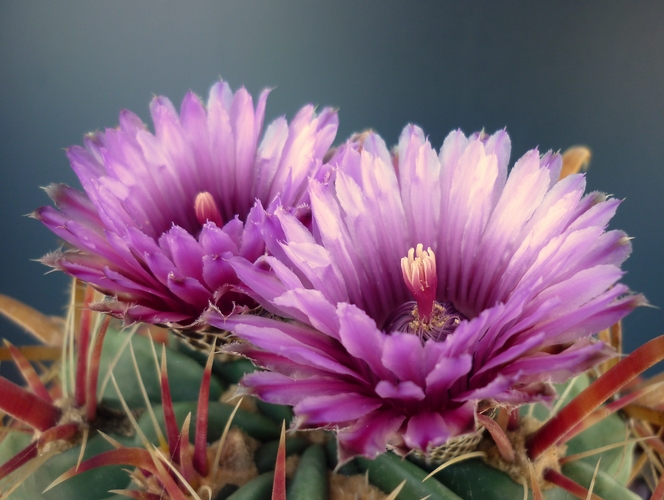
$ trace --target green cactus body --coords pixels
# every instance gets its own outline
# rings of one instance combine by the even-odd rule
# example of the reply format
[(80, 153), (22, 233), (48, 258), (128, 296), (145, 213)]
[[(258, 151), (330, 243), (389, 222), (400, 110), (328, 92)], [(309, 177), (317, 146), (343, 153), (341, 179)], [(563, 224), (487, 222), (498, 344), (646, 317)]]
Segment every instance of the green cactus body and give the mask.
[[(298, 432), (286, 439), (286, 453), (292, 463), (288, 476), (288, 498), (344, 498), (331, 491), (330, 475), (366, 475), (368, 481), (387, 495), (406, 481), (396, 499), (430, 498), (455, 500), (524, 498), (524, 485), (516, 482), (506, 474), (477, 458), (460, 461), (423, 480), (438, 464), (429, 464), (415, 458), (403, 459), (389, 452), (374, 459), (356, 458), (336, 471), (336, 448), (333, 435), (329, 432), (325, 446), (311, 442), (312, 433)], [(165, 432), (158, 367), (149, 338), (135, 334), (130, 340), (127, 332), (109, 330), (104, 343), (98, 389), (103, 390), (100, 408), (120, 409), (123, 405), (113, 385), (104, 381), (111, 365), (117, 384), (143, 435), (157, 447), (161, 444), (151, 414), (145, 409), (145, 401), (129, 348), (129, 341), (158, 426)], [(11, 493), (10, 500), (31, 500), (35, 498), (60, 498), (94, 500), (127, 498), (109, 491), (136, 488), (121, 465), (95, 468), (69, 479), (42, 493), (57, 477), (78, 463), (81, 447), (79, 443), (48, 459)], [(238, 408), (231, 423), (255, 445), (253, 449), (254, 476), (241, 484), (227, 483), (220, 489), (217, 498), (252, 500), (271, 497), (281, 419), (290, 421), (293, 412), (288, 408), (260, 402), (249, 409)], [(594, 492), (606, 500), (639, 498), (625, 487), (632, 466), (633, 442), (563, 464), (562, 473), (588, 488), (593, 477), (597, 461), (601, 458), (598, 472), (594, 480)], [(190, 441), (196, 435), (197, 399), (204, 374), (205, 355), (173, 342), (169, 347), (165, 347), (174, 414), (179, 429), (190, 414)], [(235, 408), (233, 404), (218, 402), (224, 390), (238, 381), (242, 374), (252, 369), (246, 360), (216, 361), (210, 383), (207, 442), (218, 441)], [(626, 419), (615, 413), (567, 442), (566, 455), (574, 455), (625, 441), (629, 435)], [(0, 444), (0, 464), (5, 462), (29, 443), (31, 436), (10, 431)], [(563, 406), (589, 384), (589, 378), (584, 375), (557, 389), (565, 398)], [(113, 448), (101, 435), (92, 433), (85, 450), (83, 460)], [(111, 437), (125, 446), (142, 448), (142, 438), (135, 430), (131, 436), (111, 432)], [(521, 408), (521, 415), (529, 414), (540, 420), (548, 419), (551, 410), (541, 405)], [(557, 487), (543, 490), (544, 499), (552, 500), (568, 500), (576, 497)], [(0, 484), (5, 491), (11, 483), (11, 476)], [(196, 498), (183, 488), (184, 498)], [(492, 443), (486, 435), (485, 442)]]
[[(369, 480), (387, 493), (395, 489), (401, 481), (406, 480), (407, 485), (397, 498), (422, 498), (429, 494), (433, 498), (460, 498), (470, 500), (480, 498), (490, 500), (524, 498), (524, 485), (516, 482), (503, 472), (476, 458), (461, 461), (445, 468), (421, 484), (417, 484), (440, 464), (428, 464), (423, 460), (402, 460), (389, 452), (373, 460), (358, 458), (346, 466), (358, 463), (361, 470), (368, 473)], [(594, 479), (594, 492), (603, 499), (639, 499), (626, 486), (633, 463), (634, 442), (631, 442), (566, 463), (562, 467), (563, 473), (588, 488), (592, 480), (597, 462), (601, 459), (597, 475)], [(567, 442), (566, 457), (622, 443), (630, 438), (627, 420), (614, 413)], [(565, 395), (559, 407), (565, 405), (590, 384), (588, 375), (581, 375), (568, 383), (557, 387), (558, 394)], [(522, 407), (521, 412), (524, 416), (529, 413), (543, 421), (550, 418), (551, 409), (538, 405)], [(551, 500), (569, 500), (578, 498), (557, 486), (543, 491), (545, 498)], [(527, 498), (533, 498), (530, 490)], [(431, 482), (429, 487), (423, 486)]]
[[(13, 492), (9, 498), (15, 500), (43, 498), (49, 500), (58, 500), (64, 498), (71, 500), (105, 499), (113, 495), (107, 492), (112, 489), (128, 487), (129, 479), (121, 466), (113, 466), (92, 471), (84, 475), (78, 476), (45, 493), (42, 493), (52, 482), (68, 469), (76, 465), (80, 452), (80, 446), (76, 446), (52, 457), (36, 471), (30, 475), (17, 490)], [(3, 463), (30, 442), (30, 436), (24, 434), (12, 433), (0, 443), (0, 463)], [(112, 449), (111, 445), (99, 435), (89, 439), (87, 443), (84, 458), (86, 459), (105, 451)], [(113, 436), (117, 439), (127, 445), (131, 444), (131, 439), (121, 436)]]

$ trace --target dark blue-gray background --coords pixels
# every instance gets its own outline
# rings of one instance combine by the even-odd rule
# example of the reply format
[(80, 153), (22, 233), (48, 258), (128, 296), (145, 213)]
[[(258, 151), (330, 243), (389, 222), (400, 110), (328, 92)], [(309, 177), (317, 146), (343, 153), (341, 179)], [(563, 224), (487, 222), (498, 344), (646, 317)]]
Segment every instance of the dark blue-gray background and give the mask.
[[(340, 108), (339, 142), (351, 133), (372, 127), (393, 145), (406, 122), (419, 123), (437, 148), (450, 130), (458, 127), (468, 133), (483, 128), (492, 131), (506, 126), (513, 142), (513, 160), (532, 147), (559, 150), (578, 143), (589, 145), (594, 153), (587, 186), (625, 198), (612, 224), (634, 237), (634, 252), (625, 265), (625, 282), (658, 306), (664, 305), (664, 272), (662, 264), (664, 196), (664, 2), (656, 2), (389, 2), (345, 1), (227, 2), (97, 2), (4, 0), (0, 5), (0, 214), (1, 261), (0, 293), (11, 295), (49, 314), (62, 313), (68, 279), (58, 272), (44, 276), (46, 268), (32, 260), (57, 247), (56, 238), (38, 222), (23, 216), (49, 200), (39, 187), (56, 181), (78, 186), (62, 148), (81, 143), (84, 132), (116, 125), (120, 108), (135, 110), (149, 124), (148, 102), (155, 93), (169, 96), (177, 106), (188, 89), (203, 95), (217, 78), (224, 77), (234, 89), (244, 84), (255, 96), (264, 86), (276, 87), (268, 102), (267, 119), (286, 114), (289, 118), (307, 101)], [(626, 351), (663, 332), (664, 316), (660, 309), (640, 308), (626, 320)], [(15, 338), (19, 330), (0, 319), (1, 335)]]

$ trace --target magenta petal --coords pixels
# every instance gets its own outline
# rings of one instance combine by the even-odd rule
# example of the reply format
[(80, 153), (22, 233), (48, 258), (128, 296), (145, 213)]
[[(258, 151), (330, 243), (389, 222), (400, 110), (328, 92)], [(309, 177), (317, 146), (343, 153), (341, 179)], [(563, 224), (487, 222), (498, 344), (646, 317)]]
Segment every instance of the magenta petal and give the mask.
[(435, 228), (439, 226), (441, 211), (437, 209), (441, 202), (441, 185), (439, 181), (441, 165), (438, 157), (420, 129), (409, 125), (402, 133), (399, 143), (399, 154), (401, 167), (399, 171), (399, 182), (407, 223), (416, 240), (426, 247), (432, 246), (436, 247), (436, 241)]
[(309, 290), (302, 288), (298, 288), (289, 291), (279, 297), (275, 298), (274, 303), (282, 310), (294, 317), (298, 317), (302, 314), (306, 316), (304, 321), (316, 329), (329, 336), (340, 340), (339, 331), (340, 326), (335, 307), (325, 299), (322, 293), (316, 290)]
[(624, 274), (621, 270), (615, 266), (609, 265), (602, 265), (580, 271), (568, 279), (562, 282), (554, 284), (544, 291), (539, 294), (526, 310), (536, 307), (540, 303), (544, 302), (553, 297), (565, 297), (564, 311), (581, 306), (596, 298), (616, 282)]
[(52, 184), (45, 188), (46, 192), (60, 210), (65, 217), (69, 219), (75, 219), (87, 226), (94, 227), (101, 227), (102, 223), (96, 211), (94, 204), (82, 193), (64, 184)]
[(517, 373), (525, 379), (529, 375), (545, 373), (548, 379), (554, 383), (560, 383), (568, 379), (575, 374), (579, 367), (590, 367), (618, 354), (600, 342), (595, 342), (587, 339), (557, 354), (539, 353), (523, 357), (500, 371), (507, 376)]
[(381, 364), (390, 370), (401, 380), (406, 380), (411, 381), (422, 388), (425, 384), (425, 378), (429, 368), (426, 364), (425, 359), (425, 351), (426, 347), (422, 345), (420, 340), (417, 336), (410, 334), (399, 334), (395, 333), (388, 336), (383, 339), (384, 346), (382, 350)]
[(309, 280), (315, 287), (321, 291), (329, 301), (334, 303), (348, 299), (343, 284), (343, 280), (338, 269), (333, 262), (328, 251), (319, 245), (311, 243), (297, 242), (283, 247), (284, 252), (288, 257), (292, 261), (297, 265), (299, 269)]
[(99, 175), (103, 175), (104, 171), (103, 164), (99, 161), (102, 159), (86, 149), (79, 146), (73, 146), (65, 150), (72, 168), (79, 178), (85, 191), (94, 203), (94, 182)]
[(201, 311), (208, 305), (210, 298), (209, 291), (199, 282), (192, 278), (181, 278), (171, 273), (168, 277), (167, 284), (168, 288), (178, 297), (186, 303), (194, 306)]
[(183, 275), (193, 278), (201, 282), (203, 281), (202, 270), (202, 260), (205, 255), (204, 250), (195, 238), (182, 228), (175, 226), (170, 230), (164, 234), (160, 240), (161, 247), (167, 246), (168, 252), (172, 257), (174, 264)]
[(170, 304), (170, 307), (177, 307), (177, 302), (173, 296), (167, 293), (165, 289), (155, 289), (154, 287), (146, 286), (135, 282), (121, 274), (105, 267), (104, 272), (105, 276), (114, 283), (113, 287), (120, 292), (131, 293), (143, 297), (146, 301), (150, 301), (152, 299), (165, 301)]
[(321, 378), (330, 378), (330, 372), (326, 370), (311, 366), (300, 364), (283, 356), (252, 347), (246, 343), (240, 344), (231, 344), (224, 346), (223, 351), (226, 352), (239, 354), (250, 358), (256, 366), (278, 373), (291, 378), (300, 380), (308, 377)]
[(239, 249), (237, 244), (228, 233), (214, 224), (215, 223), (209, 223), (204, 224), (200, 234), (198, 240), (205, 254), (212, 254), (221, 255), (225, 253), (230, 253), (234, 255), (238, 255)]
[(426, 375), (426, 389), (427, 395), (433, 399), (439, 399), (442, 392), (448, 390), (454, 382), (466, 376), (470, 371), (472, 367), (472, 356), (469, 354), (465, 354), (458, 357), (441, 359), (430, 372)]
[(271, 203), (270, 192), (272, 187), (272, 183), (277, 170), (284, 145), (288, 136), (288, 125), (285, 118), (281, 117), (276, 119), (268, 125), (262, 141), (258, 149), (257, 162), (258, 177), (255, 188), (256, 195), (261, 199), (267, 200)]
[(92, 308), (97, 311), (109, 313), (116, 317), (123, 319), (128, 325), (140, 322), (155, 324), (177, 324), (187, 320), (190, 314), (182, 313), (171, 313), (158, 309), (154, 309), (147, 306), (130, 305), (125, 302), (114, 300), (107, 300), (102, 303), (94, 305)]
[(70, 253), (67, 254), (57, 251), (45, 255), (40, 261), (47, 265), (64, 271), (78, 278), (103, 288), (103, 284), (108, 281), (101, 267), (106, 263), (95, 256), (90, 256), (82, 253), (78, 254)]
[(268, 264), (272, 271), (285, 287), (285, 290), (292, 289), (306, 288), (305, 284), (295, 272), (282, 262), (276, 258), (271, 256), (266, 256), (258, 260), (258, 262)]
[(426, 397), (421, 387), (410, 381), (400, 382), (396, 385), (384, 380), (378, 383), (375, 389), (377, 394), (381, 397), (387, 399), (410, 400), (420, 401)]
[[(338, 125), (338, 118), (336, 112), (326, 107), (319, 116), (315, 116), (314, 107), (309, 105), (299, 111), (287, 129), (283, 120), (277, 120), (269, 126), (263, 142), (260, 147), (261, 155), (261, 179), (258, 193), (264, 197), (263, 201), (270, 201), (280, 193), (285, 204), (294, 206), (298, 197), (306, 201), (306, 185), (308, 174), (315, 166), (315, 159), (321, 160), (333, 142)], [(290, 177), (290, 187), (287, 194), (284, 189)]]
[[(118, 256), (113, 261), (119, 270), (121, 269), (137, 281), (156, 288), (160, 288), (161, 284), (145, 267), (138, 249), (132, 247), (128, 238), (124, 238), (112, 232), (106, 231), (106, 235), (110, 244)], [(159, 248), (154, 244), (155, 249)]]
[(272, 89), (268, 88), (263, 90), (259, 96), (258, 102), (256, 106), (255, 117), (255, 127), (254, 134), (256, 138), (258, 138), (263, 127), (265, 111), (267, 99)]
[[(242, 87), (236, 94), (231, 109), (231, 122), (234, 136), (236, 139), (235, 146), (236, 166), (236, 176), (235, 193), (246, 193), (251, 192), (254, 177), (253, 167), (258, 139), (255, 128), (255, 117), (253, 109), (253, 101), (250, 94)], [(250, 206), (243, 206), (241, 210), (245, 213), (249, 210)], [(245, 203), (251, 200), (248, 198)]]
[(476, 423), (475, 421), (477, 405), (475, 401), (470, 401), (456, 408), (452, 411), (446, 411), (444, 415), (445, 421), (447, 428), (451, 431), (453, 436), (459, 436), (471, 433), (476, 431)]
[(233, 268), (237, 274), (238, 278), (256, 294), (269, 303), (273, 302), (275, 298), (285, 293), (287, 289), (279, 279), (274, 274), (260, 268), (242, 258), (229, 259), (229, 263)]
[(303, 424), (308, 425), (313, 425), (343, 423), (355, 420), (375, 410), (381, 406), (380, 400), (368, 397), (355, 393), (342, 393), (330, 396), (326, 396), (308, 397), (295, 406), (294, 411)]
[(338, 379), (321, 377), (311, 377), (304, 379), (292, 379), (277, 373), (256, 372), (246, 375), (242, 380), (242, 385), (251, 389), (252, 393), (269, 402), (277, 404), (295, 405), (313, 393), (320, 395), (335, 395), (341, 393), (347, 393), (354, 390), (356, 386)]
[(184, 134), (189, 142), (194, 165), (198, 167), (198, 178), (202, 184), (210, 192), (215, 196), (220, 196), (215, 179), (216, 176), (210, 149), (210, 137), (207, 122), (206, 111), (198, 96), (189, 91), (183, 101), (181, 106), (180, 121), (184, 130)]
[(594, 226), (605, 229), (616, 212), (621, 200), (613, 198), (608, 198), (601, 193), (594, 192), (586, 195), (581, 201), (575, 211), (573, 221), (567, 230), (574, 231)]
[(507, 177), (507, 171), (511, 150), (511, 141), (506, 131), (507, 130), (500, 130), (488, 137), (488, 138), (484, 143), (486, 153), (496, 155), (500, 174), (499, 175), (499, 180), (496, 185), (496, 191), (494, 196), (496, 199), (501, 192)]
[(43, 210), (38, 214), (38, 218), (51, 229), (57, 235), (69, 243), (89, 252), (98, 254), (106, 258), (112, 262), (120, 260), (113, 248), (109, 244), (104, 235), (100, 234), (94, 229), (89, 228), (73, 220), (59, 222), (56, 218), (50, 217), (57, 214), (47, 210)]
[(453, 398), (456, 401), (478, 401), (484, 399), (496, 399), (501, 394), (509, 391), (517, 379), (517, 377), (506, 377), (501, 374), (496, 377), (485, 385), (460, 393)]
[[(239, 337), (251, 342), (262, 349), (278, 354), (296, 363), (322, 370), (335, 374), (361, 378), (361, 376), (335, 359), (333, 350), (328, 348), (318, 349), (313, 342), (310, 344), (300, 341), (305, 339), (300, 334), (302, 330), (296, 330), (297, 326), (290, 326), (281, 322), (274, 321), (274, 326), (270, 327), (266, 326), (262, 327), (240, 324), (232, 317), (223, 325)], [(328, 338), (314, 332), (314, 335), (319, 335), (319, 339), (312, 339), (321, 342)]]
[(362, 291), (361, 280), (365, 272), (361, 266), (355, 249), (349, 246), (350, 236), (341, 223), (341, 215), (339, 207), (335, 206), (333, 198), (319, 183), (311, 182), (310, 191), (315, 222), (322, 236), (323, 242), (330, 252), (342, 275), (347, 288), (351, 293), (357, 295), (357, 291)]
[(409, 419), (406, 431), (403, 437), (405, 442), (408, 447), (425, 451), (431, 448), (444, 444), (452, 434), (446, 423), (445, 419), (439, 413), (425, 412), (415, 415)]
[(202, 260), (203, 267), (202, 274), (203, 282), (208, 290), (218, 291), (225, 286), (229, 284), (234, 284), (238, 282), (236, 275), (232, 267), (222, 256), (216, 255), (205, 255)]
[(592, 300), (575, 310), (565, 315), (561, 315), (537, 325), (541, 329), (547, 332), (547, 344), (564, 343), (588, 336), (610, 326), (626, 315), (636, 307), (647, 304), (646, 299), (640, 295), (627, 295), (628, 290), (626, 286), (618, 284), (600, 296)]
[(249, 210), (249, 213), (247, 217), (239, 251), (239, 255), (252, 262), (256, 260), (265, 253), (265, 245), (261, 229), (261, 226), (264, 221), (264, 211), (259, 201)]
[(469, 298), (480, 310), (488, 305), (487, 301), (497, 283), (514, 251), (520, 243), (523, 236), (522, 229), (544, 198), (550, 184), (550, 172), (540, 168), (539, 153), (533, 150), (524, 155), (516, 164), (510, 174), (500, 198), (497, 203), (486, 226), (482, 244), (476, 253), (484, 258), (479, 260), (472, 284), (473, 290)]
[(502, 364), (506, 364), (511, 361), (541, 346), (545, 337), (544, 333), (540, 332), (531, 336), (503, 351), (498, 353), (488, 360), (486, 360), (482, 367), (476, 371), (474, 376), (478, 377), (492, 369), (497, 367)]
[(361, 418), (351, 426), (338, 431), (339, 449), (339, 462), (343, 463), (358, 455), (363, 455), (372, 458), (384, 452), (388, 444), (398, 436), (397, 432), (405, 419), (404, 415), (396, 410), (387, 410), (383, 411), (376, 411)]
[[(456, 186), (448, 195), (447, 208), (450, 220), (445, 233), (439, 233), (439, 238), (445, 236), (444, 241), (437, 242), (439, 247), (445, 246), (447, 259), (447, 286), (450, 292), (450, 299), (464, 305), (470, 301), (474, 291), (472, 281), (475, 276), (473, 257), (479, 254), (485, 230), (494, 209), (493, 193), (499, 176), (497, 160), (494, 156), (486, 156), (482, 143), (472, 140), (459, 159), (459, 164), (450, 181)], [(461, 264), (452, 267), (452, 262)]]
[(168, 286), (169, 278), (173, 276), (181, 276), (179, 272), (171, 260), (159, 249), (156, 253), (144, 253), (144, 260), (153, 275), (164, 285)]
[[(336, 357), (338, 361), (350, 358), (342, 350), (339, 342), (324, 335), (320, 332), (305, 325), (294, 323), (285, 323), (279, 320), (255, 315), (243, 315), (239, 317), (231, 315), (227, 318), (224, 324), (229, 329), (249, 327), (257, 329), (275, 329), (279, 332), (272, 332), (276, 335), (281, 336), (285, 336), (294, 342), (303, 344), (321, 352)], [(267, 337), (265, 340), (270, 341)]]
[(562, 167), (562, 156), (559, 152), (553, 153), (551, 150), (541, 157), (540, 162), (541, 168), (550, 170), (550, 182), (552, 186), (559, 180)]
[(339, 119), (337, 111), (335, 109), (327, 107), (322, 110), (316, 121), (316, 136), (315, 155), (322, 158), (328, 151), (334, 140), (339, 123)]
[(383, 364), (381, 357), (386, 339), (385, 335), (377, 329), (374, 321), (362, 311), (353, 305), (341, 304), (338, 309), (338, 315), (340, 324), (339, 333), (341, 341), (350, 354), (354, 357), (367, 363), (371, 370), (383, 379), (389, 380), (393, 377)]
[(459, 436), (475, 430), (475, 416), (474, 405), (467, 404), (453, 410), (449, 410), (442, 414), (431, 412), (425, 412), (411, 417), (403, 437), (405, 442), (408, 447), (424, 451), (428, 451), (432, 448), (446, 443), (451, 436)]

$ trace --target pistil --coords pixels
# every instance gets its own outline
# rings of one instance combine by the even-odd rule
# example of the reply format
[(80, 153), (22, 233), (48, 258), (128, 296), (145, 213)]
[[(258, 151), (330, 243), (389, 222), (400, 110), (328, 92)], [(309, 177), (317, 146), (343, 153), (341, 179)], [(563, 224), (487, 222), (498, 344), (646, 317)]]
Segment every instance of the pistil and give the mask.
[(224, 223), (216, 203), (211, 193), (206, 191), (198, 194), (195, 200), (194, 205), (196, 216), (200, 224), (203, 225), (209, 221), (214, 223), (219, 227), (223, 227)]
[(435, 255), (430, 247), (424, 252), (422, 244), (418, 244), (416, 249), (412, 248), (408, 251), (408, 256), (401, 259), (401, 265), (403, 277), (406, 285), (415, 298), (417, 305), (417, 313), (421, 321), (426, 322), (430, 320), (434, 310), (434, 305), (436, 297), (437, 281)]

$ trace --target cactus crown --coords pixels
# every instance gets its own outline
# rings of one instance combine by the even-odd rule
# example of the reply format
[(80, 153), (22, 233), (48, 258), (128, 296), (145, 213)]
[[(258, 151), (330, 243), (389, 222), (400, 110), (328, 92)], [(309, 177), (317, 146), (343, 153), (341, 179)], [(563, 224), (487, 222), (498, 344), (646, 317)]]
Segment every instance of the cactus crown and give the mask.
[(25, 380), (26, 388), (0, 377), (0, 498), (195, 500), (384, 498), (489, 499), (638, 498), (628, 488), (639, 477), (659, 500), (664, 498), (661, 392), (658, 380), (640, 381), (640, 373), (664, 358), (664, 337), (657, 338), (618, 361), (610, 359), (620, 348), (620, 319), (647, 300), (619, 282), (631, 246), (625, 233), (605, 230), (619, 202), (596, 192), (584, 196), (585, 180), (578, 173), (589, 157), (577, 149), (564, 154), (529, 151), (508, 171), (510, 140), (506, 132), (448, 135), (438, 155), (418, 126), (407, 125), (392, 153), (375, 132), (355, 135), (341, 147), (330, 150), (338, 125), (337, 111), (304, 106), (290, 123), (278, 118), (262, 133), (267, 91), (254, 103), (247, 91), (220, 82), (212, 87), (207, 105), (189, 92), (179, 114), (168, 99), (156, 96), (151, 105), (154, 135), (132, 112), (121, 112), (119, 127), (86, 136), (85, 146), (66, 150), (85, 192), (55, 184), (46, 189), (57, 206), (39, 208), (33, 215), (73, 247), (47, 255), (42, 261), (90, 284), (74, 280), (67, 316), (55, 320), (1, 295), (0, 310), (42, 340), (44, 346), (23, 349), (6, 343), (0, 357), (14, 360)]

